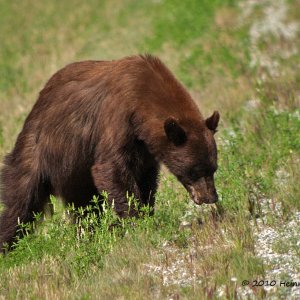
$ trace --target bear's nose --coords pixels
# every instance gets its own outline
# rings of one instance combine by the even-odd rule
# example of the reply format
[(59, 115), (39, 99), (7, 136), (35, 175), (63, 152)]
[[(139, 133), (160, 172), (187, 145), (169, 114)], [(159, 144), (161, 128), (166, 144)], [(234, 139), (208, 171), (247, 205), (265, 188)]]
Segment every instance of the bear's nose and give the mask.
[[(195, 189), (193, 186), (186, 186), (186, 187), (189, 192), (191, 197), (195, 204), (200, 205), (204, 203), (209, 204), (216, 203), (218, 200), (218, 195), (215, 189), (214, 188), (212, 192), (208, 191), (207, 192), (206, 186), (201, 186), (201, 187), (200, 191)], [(203, 190), (204, 188), (204, 192), (203, 194)]]
[(216, 193), (211, 197), (209, 199), (209, 203), (216, 203), (218, 200), (218, 194)]
[(206, 203), (207, 204), (212, 204), (217, 202), (218, 200), (218, 195), (219, 194), (215, 193), (212, 195), (207, 196), (209, 195), (207, 195), (200, 198), (200, 201), (197, 201), (200, 203), (195, 202), (198, 204)]

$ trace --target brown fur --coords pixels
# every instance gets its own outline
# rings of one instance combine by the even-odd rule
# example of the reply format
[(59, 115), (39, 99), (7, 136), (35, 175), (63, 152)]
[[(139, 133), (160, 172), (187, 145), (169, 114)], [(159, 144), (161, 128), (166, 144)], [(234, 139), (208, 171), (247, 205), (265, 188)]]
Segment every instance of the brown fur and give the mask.
[(220, 116), (216, 111), (209, 119), (204, 120), (198, 108), (188, 93), (159, 59), (151, 55), (129, 57), (114, 61), (88, 61), (70, 64), (53, 75), (41, 92), (37, 101), (28, 117), (12, 151), (5, 159), (1, 176), (2, 180), (2, 198), (5, 208), (0, 219), (0, 249), (5, 242), (11, 244), (15, 236), (18, 222), (33, 221), (33, 213), (42, 212), (50, 194), (60, 196), (68, 203), (74, 203), (76, 207), (87, 205), (93, 196), (104, 190), (109, 191), (110, 199), (114, 199), (116, 212), (122, 217), (136, 213), (129, 210), (125, 195), (127, 191), (134, 193), (141, 204), (148, 204), (153, 207), (160, 162), (164, 163), (178, 178), (190, 192), (196, 203), (216, 201), (217, 197), (213, 181), (213, 174), (217, 167), (216, 147), (213, 136)]

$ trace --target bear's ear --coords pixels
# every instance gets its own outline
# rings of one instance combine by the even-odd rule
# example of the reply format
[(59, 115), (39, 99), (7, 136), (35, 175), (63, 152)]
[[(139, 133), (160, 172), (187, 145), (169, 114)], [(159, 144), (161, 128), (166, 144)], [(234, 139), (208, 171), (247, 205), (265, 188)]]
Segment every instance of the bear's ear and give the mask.
[(164, 129), (167, 137), (175, 146), (179, 146), (186, 142), (187, 137), (186, 134), (184, 130), (178, 123), (174, 118), (170, 117), (164, 123)]
[(211, 117), (207, 118), (205, 122), (207, 127), (214, 132), (216, 132), (216, 129), (218, 125), (220, 117), (220, 115), (218, 111), (214, 111), (214, 112)]

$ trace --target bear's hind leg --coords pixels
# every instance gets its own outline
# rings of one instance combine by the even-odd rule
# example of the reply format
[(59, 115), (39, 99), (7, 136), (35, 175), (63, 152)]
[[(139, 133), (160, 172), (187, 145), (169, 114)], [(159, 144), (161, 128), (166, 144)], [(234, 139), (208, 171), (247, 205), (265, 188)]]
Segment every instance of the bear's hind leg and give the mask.
[(18, 235), (22, 236), (22, 233), (17, 232), (19, 224), (31, 222), (34, 220), (34, 215), (43, 211), (44, 206), (50, 193), (49, 186), (45, 181), (39, 180), (37, 175), (27, 171), (21, 170), (10, 165), (5, 165), (1, 174), (2, 180), (2, 186), (1, 197), (3, 205), (4, 206), (0, 216), (0, 254), (4, 249), (5, 244), (7, 244), (8, 248), (12, 245)]

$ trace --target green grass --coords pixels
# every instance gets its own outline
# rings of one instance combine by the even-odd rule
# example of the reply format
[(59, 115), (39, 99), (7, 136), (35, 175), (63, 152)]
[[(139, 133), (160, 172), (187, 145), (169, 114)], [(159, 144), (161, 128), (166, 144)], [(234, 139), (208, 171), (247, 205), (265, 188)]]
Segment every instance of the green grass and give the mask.
[[(17, 135), (41, 88), (52, 73), (69, 62), (85, 59), (114, 59), (131, 54), (150, 52), (159, 56), (189, 89), (205, 115), (209, 115), (214, 108), (221, 112), (221, 124), (216, 136), (219, 147), (219, 169), (215, 178), (220, 200), (218, 205), (194, 207), (184, 188), (166, 171), (162, 171), (155, 215), (119, 222), (108, 206), (100, 219), (89, 210), (86, 217), (73, 222), (83, 211), (75, 212), (71, 207), (64, 209), (57, 198), (51, 199), (56, 208), (54, 216), (38, 217), (33, 233), (30, 225), (24, 225), (21, 230), (31, 232), (17, 244), (15, 250), (0, 258), (0, 298), (61, 299), (213, 299), (231, 299), (242, 293), (242, 280), (264, 279), (273, 266), (264, 262), (257, 254), (257, 233), (269, 227), (281, 233), (300, 207), (300, 173), (298, 169), (300, 158), (300, 137), (299, 82), (300, 74), (295, 65), (299, 63), (299, 34), (292, 40), (263, 37), (259, 40), (259, 51), (269, 53), (272, 59), (279, 61), (279, 76), (272, 76), (262, 68), (250, 66), (252, 46), (249, 32), (253, 23), (263, 15), (263, 8), (259, 6), (241, 22), (242, 10), (239, 5), (240, 1), (194, 1), (139, 1), (135, 0), (117, 1), (54, 1), (47, 3), (12, 2), (0, 0), (0, 158), (13, 147)], [(300, 260), (296, 236), (279, 237), (272, 249), (277, 253), (286, 254), (291, 250), (295, 252), (295, 262)], [(286, 1), (289, 6), (288, 21), (297, 20), (298, 1)], [(280, 218), (273, 207), (263, 208), (265, 198), (281, 204)], [(263, 299), (266, 295), (262, 287), (252, 288), (256, 298)], [(281, 50), (295, 48), (298, 52), (283, 59)], [(286, 297), (290, 291), (278, 288), (272, 295)], [(183, 272), (192, 280), (186, 285), (175, 278), (183, 278)], [(252, 99), (260, 99), (252, 108), (248, 101)]]

